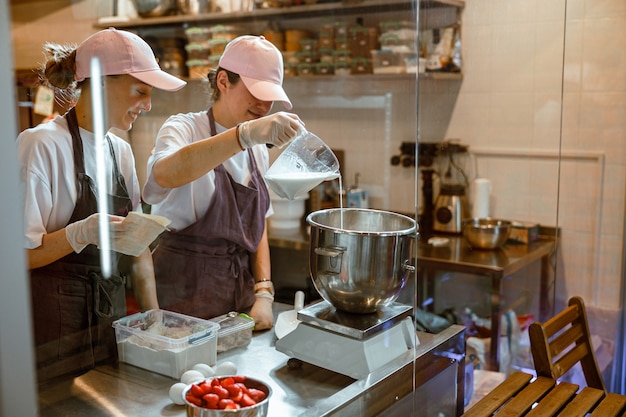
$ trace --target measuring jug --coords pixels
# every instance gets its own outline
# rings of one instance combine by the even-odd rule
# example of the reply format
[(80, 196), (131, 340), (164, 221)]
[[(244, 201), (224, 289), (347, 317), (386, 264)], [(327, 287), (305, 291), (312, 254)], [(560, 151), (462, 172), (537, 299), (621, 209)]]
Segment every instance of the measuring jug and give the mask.
[(324, 181), (340, 178), (339, 163), (336, 156), (332, 151), (321, 139), (311, 132), (307, 132), (292, 141), (288, 146), (278, 157), (265, 174), (265, 179), (272, 190), (280, 197), (292, 200), (304, 196), (315, 187)]

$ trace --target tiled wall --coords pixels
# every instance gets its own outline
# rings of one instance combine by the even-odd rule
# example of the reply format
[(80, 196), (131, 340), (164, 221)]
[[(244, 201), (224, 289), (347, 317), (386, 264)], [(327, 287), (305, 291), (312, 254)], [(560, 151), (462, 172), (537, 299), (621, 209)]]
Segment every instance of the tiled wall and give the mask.
[[(581, 295), (589, 305), (610, 314), (619, 308), (622, 285), (622, 258), (626, 180), (626, 10), (626, 2), (619, 0), (527, 0), (467, 0), (463, 17), (463, 37), (464, 78), (447, 132), (447, 136), (463, 138), (479, 155), (477, 159), (480, 175), (492, 179), (494, 186), (494, 215), (553, 224), (557, 221), (555, 209), (558, 204), (558, 224), (563, 232), (557, 268), (557, 309), (572, 295)], [(562, 157), (560, 167), (558, 163), (559, 149)]]

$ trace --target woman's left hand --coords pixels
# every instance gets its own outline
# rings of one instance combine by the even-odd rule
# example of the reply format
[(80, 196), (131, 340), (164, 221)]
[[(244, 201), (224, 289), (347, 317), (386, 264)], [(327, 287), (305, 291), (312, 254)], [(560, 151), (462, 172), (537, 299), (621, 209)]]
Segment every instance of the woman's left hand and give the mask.
[(254, 331), (271, 329), (273, 325), (273, 311), (272, 313), (273, 296), (265, 291), (261, 291), (256, 294), (256, 300), (250, 312), (250, 316), (254, 319), (255, 323)]

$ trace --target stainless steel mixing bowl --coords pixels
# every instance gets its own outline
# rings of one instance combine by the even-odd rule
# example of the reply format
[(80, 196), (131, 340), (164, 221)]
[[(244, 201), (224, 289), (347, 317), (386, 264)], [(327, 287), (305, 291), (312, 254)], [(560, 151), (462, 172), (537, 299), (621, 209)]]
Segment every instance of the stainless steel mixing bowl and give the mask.
[(511, 228), (511, 222), (509, 221), (491, 218), (475, 218), (470, 220), (465, 221), (463, 225), (463, 232), (465, 237), (473, 248), (480, 249), (496, 249), (501, 247), (507, 240), (510, 234)]
[(311, 226), (309, 263), (311, 276), (315, 287), (320, 295), (337, 309), (353, 313), (371, 313), (395, 301), (415, 268), (413, 264), (412, 250), (417, 232), (416, 220), (406, 216), (390, 212), (376, 210), (344, 208), (320, 210), (307, 215), (307, 222)]

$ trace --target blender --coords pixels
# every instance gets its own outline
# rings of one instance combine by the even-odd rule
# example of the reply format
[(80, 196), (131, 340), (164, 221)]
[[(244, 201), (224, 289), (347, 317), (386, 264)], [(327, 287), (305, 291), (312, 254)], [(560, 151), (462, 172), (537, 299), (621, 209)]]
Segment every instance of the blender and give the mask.
[(434, 205), (434, 214), (433, 229), (438, 232), (457, 234), (462, 233), (462, 221), (471, 216), (467, 194), (469, 185), (468, 171), (470, 158), (468, 147), (454, 140), (450, 140), (442, 143), (438, 149), (437, 162), (439, 174), (439, 193)]

